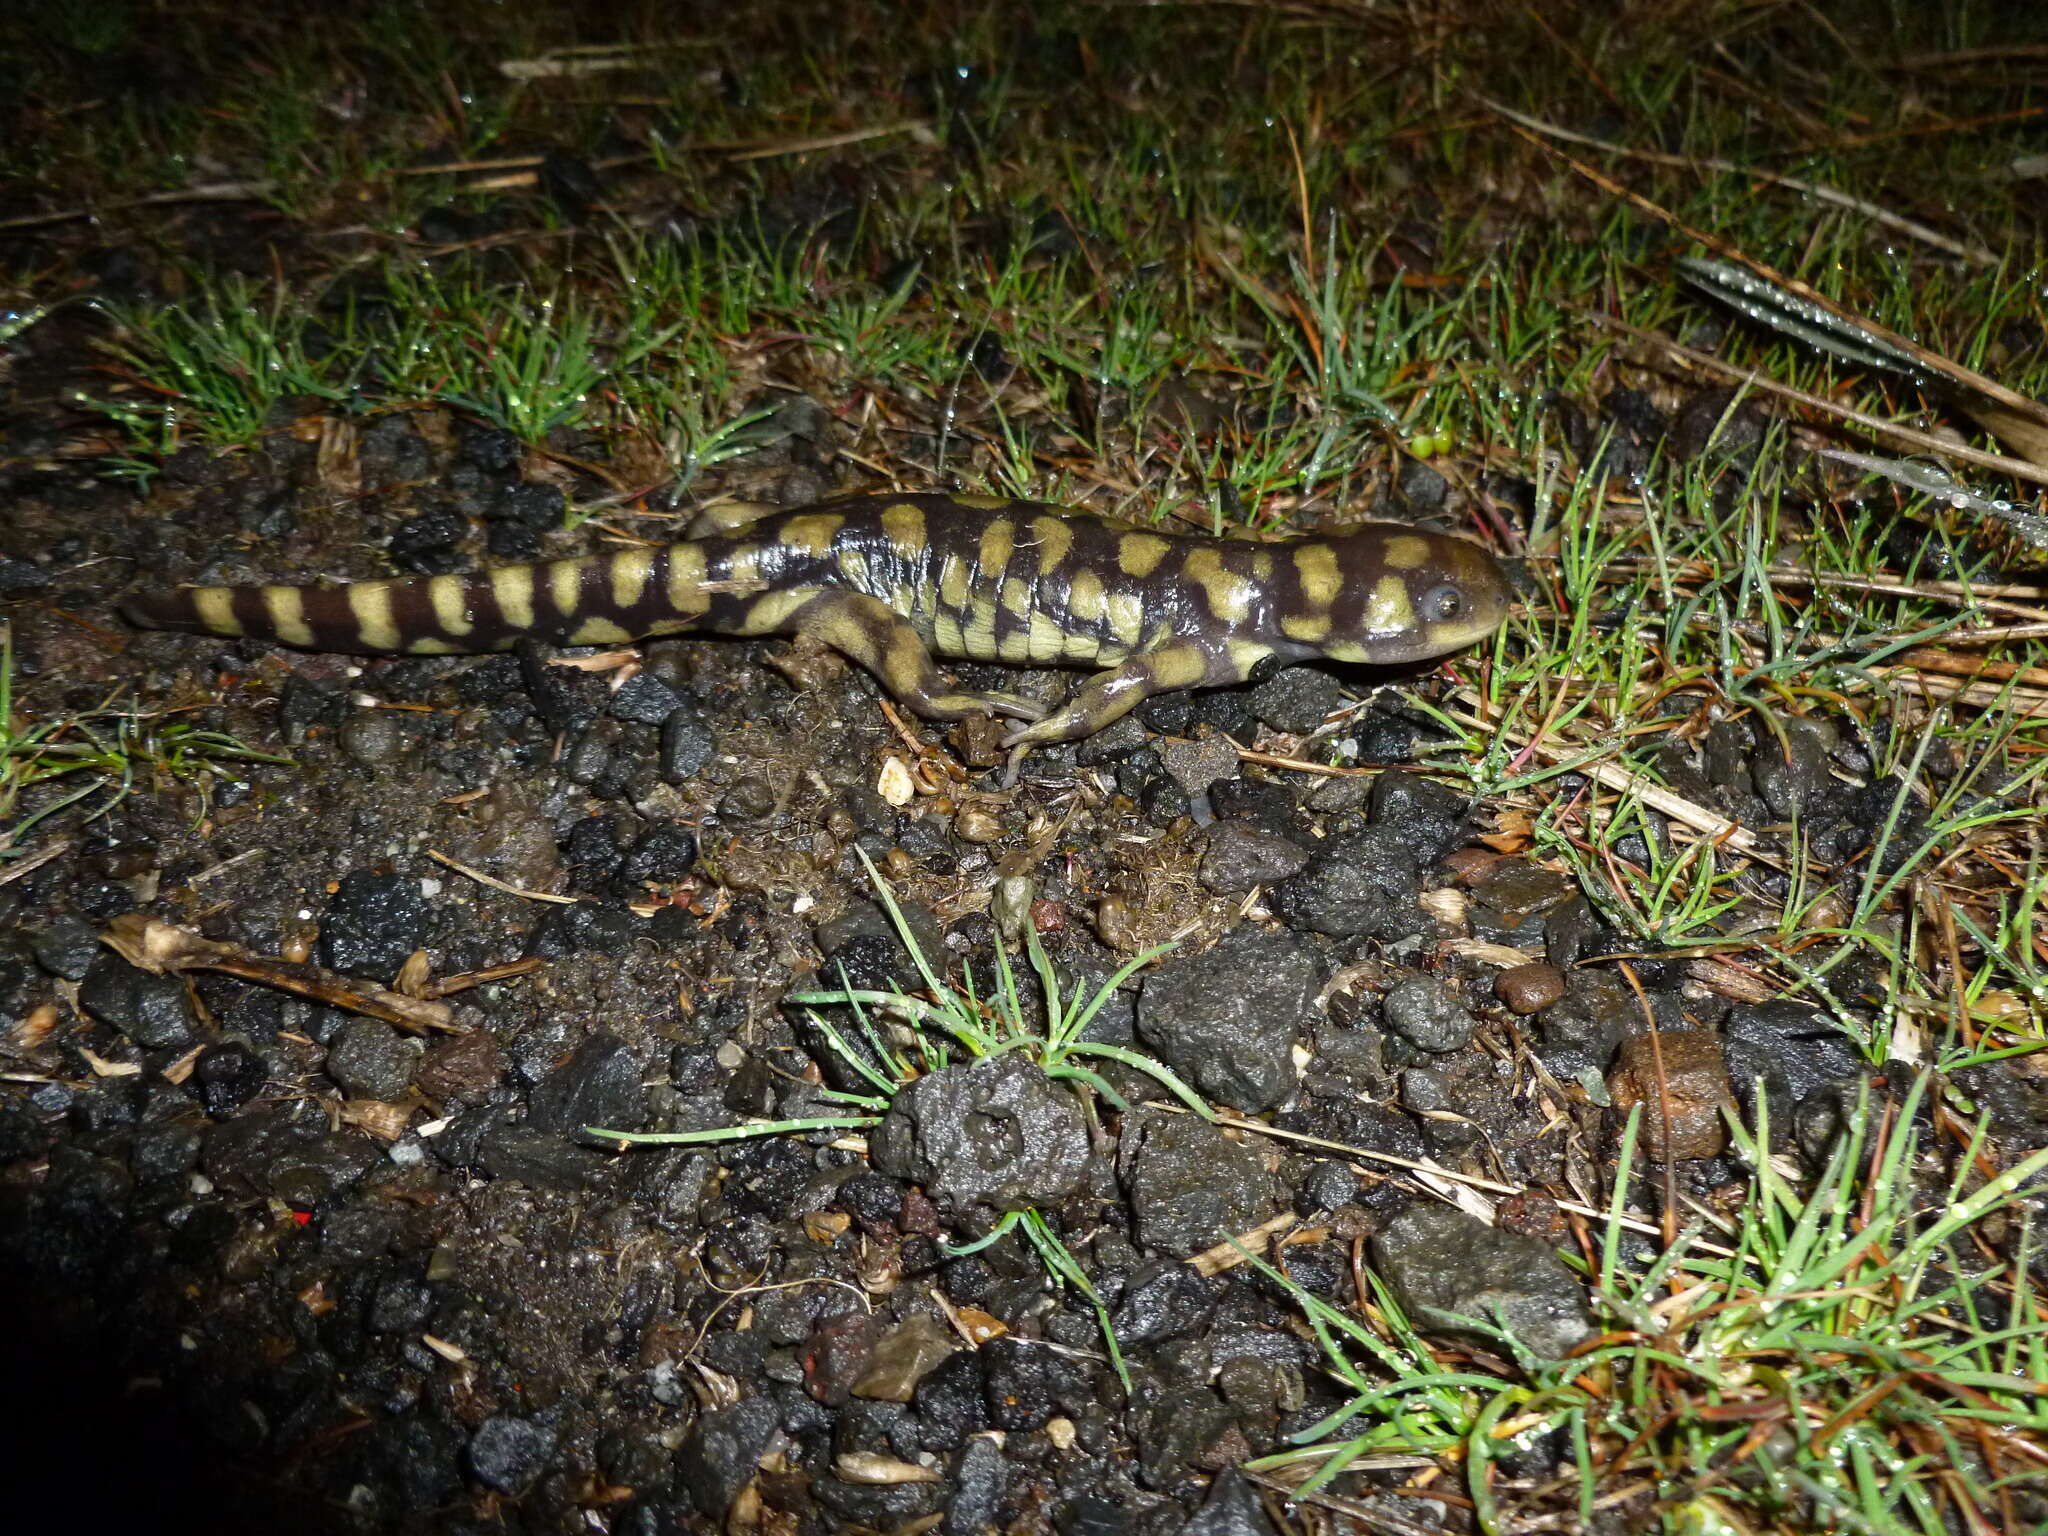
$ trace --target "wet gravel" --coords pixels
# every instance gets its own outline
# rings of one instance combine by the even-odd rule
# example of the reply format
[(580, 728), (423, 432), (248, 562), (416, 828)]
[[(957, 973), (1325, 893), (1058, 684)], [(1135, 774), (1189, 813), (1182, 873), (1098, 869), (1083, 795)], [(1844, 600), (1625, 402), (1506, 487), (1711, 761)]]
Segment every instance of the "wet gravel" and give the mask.
[[(894, 803), (876, 788), (901, 743), (858, 671), (797, 680), (779, 643), (665, 640), (592, 671), (542, 646), (510, 656), (359, 663), (247, 644), (77, 628), (34, 597), (56, 585), (99, 620), (119, 593), (71, 572), (89, 561), (166, 580), (272, 572), (442, 570), (563, 548), (561, 486), (528, 482), (505, 434), (381, 419), (362, 433), (365, 470), (411, 487), (314, 521), (277, 512), (310, 501), (317, 467), (306, 444), (245, 466), (184, 465), (152, 503), (13, 481), (23, 514), (0, 533), (27, 708), (81, 707), (83, 683), (117, 663), (142, 700), (292, 757), (132, 796), (0, 892), (0, 1235), (21, 1335), (49, 1344), (18, 1388), (98, 1426), (132, 1381), (136, 1474), (205, 1499), (228, 1525), (276, 1491), (337, 1529), (693, 1530), (899, 1528), (1245, 1533), (1274, 1530), (1258, 1487), (1232, 1470), (1339, 1406), (1293, 1304), (1226, 1247), (1290, 1225), (1289, 1273), (1341, 1304), (1355, 1241), (1416, 1318), (1470, 1345), (1562, 1355), (1594, 1328), (1554, 1200), (1602, 1183), (1621, 1115), (1640, 1107), (1646, 1158), (1720, 1176), (1726, 1106), (1768, 1101), (1780, 1151), (1815, 1159), (1868, 1065), (1829, 1018), (1801, 1004), (1732, 998), (1688, 957), (1658, 957), (1608, 928), (1560, 870), (1485, 843), (1494, 816), (1410, 762), (1429, 727), (1340, 672), (1290, 667), (1246, 690), (1161, 700), (1001, 792), (987, 776)], [(1033, 927), (1068, 986), (1090, 990), (1144, 943), (1185, 937), (1108, 1001), (1088, 1038), (1150, 1054), (1220, 1107), (1365, 1158), (1202, 1120), (1106, 1057), (1088, 1063), (1137, 1106), (1122, 1114), (1016, 1054), (932, 1064), (871, 1129), (617, 1152), (581, 1129), (683, 1131), (834, 1113), (833, 1091), (871, 1091), (791, 991), (914, 982), (914, 965), (867, 884), (863, 855), (893, 878), (925, 956), (988, 994), (998, 932)], [(1783, 739), (1699, 700), (1701, 727), (1663, 741), (1658, 761), (1681, 791), (1754, 827), (1796, 817), (1821, 865), (1867, 857), (1898, 792), (1847, 724), (1792, 720)], [(449, 1028), (428, 1033), (230, 976), (150, 975), (100, 941), (124, 912), (397, 990), (531, 958), (537, 968), (448, 994)], [(1115, 1380), (1093, 1308), (1015, 1235), (963, 1257), (952, 1249), (1031, 1208), (1076, 1252), (1111, 1315), (1133, 1386)], [(1990, 1067), (1969, 1082), (1999, 1145), (2043, 1138), (2048, 1094)], [(1248, 767), (1237, 742), (1301, 749), (1325, 724), (1366, 775)], [(1410, 1175), (1420, 1160), (1532, 1190), (1481, 1219)], [(1609, 456), (1633, 465), (1668, 429), (1648, 402), (1608, 399)], [(796, 433), (740, 468), (814, 494)], [(589, 168), (550, 161), (553, 197), (587, 201)], [(1836, 995), (1870, 1009), (1885, 980), (1841, 967)], [(927, 732), (977, 763), (973, 733)], [(1418, 475), (1402, 494), (1434, 506), (1445, 492)], [(1362, 1497), (1396, 1484), (1369, 1473), (1342, 1485)]]

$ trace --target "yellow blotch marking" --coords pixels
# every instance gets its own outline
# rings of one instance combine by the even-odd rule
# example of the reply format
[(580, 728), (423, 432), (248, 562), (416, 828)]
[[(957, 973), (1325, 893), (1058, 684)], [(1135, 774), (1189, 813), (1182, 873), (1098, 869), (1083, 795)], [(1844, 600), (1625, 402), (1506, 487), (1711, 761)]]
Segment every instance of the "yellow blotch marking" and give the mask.
[(530, 630), (535, 624), (534, 603), (535, 588), (534, 571), (531, 566), (521, 565), (499, 568), (488, 573), (494, 599), (506, 627), (520, 631)]
[(1062, 658), (1066, 647), (1066, 632), (1058, 622), (1042, 612), (1035, 612), (1030, 616), (1027, 640), (1028, 659), (1035, 664), (1051, 663)]
[(1001, 602), (1004, 609), (1014, 616), (1024, 618), (1032, 608), (1034, 594), (1031, 585), (1024, 580), (1012, 578), (1004, 581), (1001, 587)]
[(1253, 580), (1261, 587), (1269, 587), (1272, 581), (1275, 567), (1272, 552), (1260, 548), (1251, 554), (1251, 567)]
[(991, 657), (997, 653), (995, 634), (995, 604), (984, 597), (971, 604), (963, 635), (966, 655), (981, 658)]
[(1424, 538), (1414, 535), (1400, 535), (1388, 539), (1383, 550), (1382, 561), (1390, 569), (1403, 571), (1418, 568), (1430, 559), (1430, 545)]
[(1341, 587), (1342, 579), (1336, 552), (1329, 544), (1317, 542), (1298, 546), (1294, 551), (1294, 560), (1304, 600), (1311, 609), (1327, 609), (1333, 605)]
[(1146, 670), (1154, 682), (1162, 689), (1176, 689), (1190, 687), (1200, 683), (1207, 674), (1206, 660), (1197, 648), (1187, 645), (1174, 645), (1161, 650), (1146, 658)]
[(838, 553), (835, 563), (843, 582), (852, 590), (866, 591), (869, 577), (869, 567), (866, 553), (856, 549), (846, 549)]
[(1105, 611), (1106, 596), (1103, 583), (1098, 573), (1092, 569), (1082, 568), (1071, 575), (1067, 597), (1067, 609), (1072, 618), (1085, 623), (1094, 623), (1101, 619)]
[(1381, 578), (1368, 601), (1364, 617), (1364, 628), (1369, 635), (1385, 635), (1416, 627), (1416, 617), (1406, 584), (1399, 576), (1389, 575)]
[(735, 632), (744, 636), (754, 636), (777, 632), (808, 602), (818, 595), (817, 589), (806, 588), (765, 594), (752, 603)]
[(457, 642), (433, 636), (423, 636), (415, 639), (406, 647), (410, 654), (453, 654), (463, 649)]
[(1309, 644), (1320, 644), (1328, 639), (1332, 628), (1332, 621), (1327, 613), (1283, 616), (1280, 621), (1280, 627), (1284, 635), (1293, 640)]
[(578, 560), (562, 560), (551, 563), (547, 568), (550, 599), (557, 613), (564, 617), (574, 616), (580, 608), (583, 562)]
[(1017, 628), (1002, 636), (998, 643), (997, 653), (1000, 660), (1010, 664), (1022, 664), (1031, 660), (1031, 635), (1028, 628)]
[(634, 638), (632, 633), (609, 618), (594, 617), (583, 621), (567, 638), (567, 644), (575, 645), (617, 644)]
[(350, 610), (356, 622), (359, 641), (368, 648), (379, 651), (396, 651), (401, 649), (399, 632), (394, 617), (391, 584), (383, 582), (370, 582), (353, 585), (345, 589)]
[(1142, 601), (1135, 593), (1109, 593), (1105, 600), (1105, 613), (1111, 633), (1127, 649), (1138, 644), (1143, 635), (1144, 609)]
[(1123, 535), (1118, 542), (1118, 559), (1120, 568), (1126, 575), (1138, 578), (1149, 576), (1164, 558), (1171, 546), (1166, 539), (1148, 534), (1131, 533)]
[(207, 632), (217, 635), (235, 637), (244, 634), (243, 626), (233, 612), (233, 589), (221, 587), (194, 588), (192, 595), (194, 610)]
[(1212, 614), (1228, 622), (1241, 622), (1248, 616), (1253, 589), (1249, 583), (1225, 568), (1221, 552), (1213, 548), (1203, 547), (1190, 552), (1183, 564), (1183, 575), (1203, 588)]
[(782, 525), (779, 535), (780, 543), (802, 549), (814, 556), (822, 557), (830, 552), (834, 537), (843, 525), (845, 519), (838, 514), (816, 513), (793, 517)]
[(1073, 663), (1096, 661), (1101, 655), (1101, 644), (1094, 635), (1079, 631), (1063, 630), (1060, 659)]
[(965, 494), (948, 497), (953, 505), (972, 510), (999, 510), (1014, 505), (1013, 499), (1007, 498), (975, 494)]
[(621, 610), (630, 610), (639, 606), (645, 597), (652, 573), (654, 550), (647, 548), (637, 548), (616, 554), (610, 558), (611, 598), (614, 607)]
[(994, 519), (985, 526), (979, 543), (978, 556), (979, 571), (984, 579), (991, 582), (1000, 580), (1007, 568), (1015, 547), (1015, 525), (1008, 519)]
[(880, 525), (898, 559), (910, 564), (921, 556), (927, 544), (927, 529), (924, 511), (912, 504), (898, 503), (885, 508), (881, 514)]
[(1045, 515), (1034, 518), (1030, 525), (1039, 556), (1039, 569), (1041, 577), (1051, 576), (1067, 558), (1073, 543), (1073, 530), (1064, 520), (1056, 516)]
[(941, 655), (954, 658), (962, 658), (968, 655), (964, 633), (958, 620), (951, 612), (941, 611), (934, 615), (933, 625), (935, 646)]
[(666, 602), (678, 615), (691, 616), (702, 614), (709, 607), (709, 596), (701, 588), (707, 576), (705, 552), (695, 544), (681, 543), (669, 547), (667, 553), (668, 562)]
[(956, 553), (948, 552), (942, 563), (938, 583), (940, 600), (946, 606), (958, 611), (964, 611), (970, 602), (971, 573), (970, 564)]
[(313, 644), (312, 631), (305, 619), (303, 593), (299, 587), (277, 586), (263, 588), (264, 606), (273, 632), (280, 641), (293, 646), (308, 647)]
[(1239, 677), (1248, 677), (1255, 667), (1274, 653), (1270, 647), (1254, 641), (1233, 639), (1226, 642), (1226, 651), (1234, 670)]
[(762, 550), (760, 545), (746, 544), (731, 549), (726, 555), (721, 580), (737, 583), (760, 581), (759, 567)]
[(458, 638), (467, 636), (473, 628), (467, 596), (468, 578), (452, 575), (433, 577), (427, 584), (426, 596), (436, 624), (445, 635)]

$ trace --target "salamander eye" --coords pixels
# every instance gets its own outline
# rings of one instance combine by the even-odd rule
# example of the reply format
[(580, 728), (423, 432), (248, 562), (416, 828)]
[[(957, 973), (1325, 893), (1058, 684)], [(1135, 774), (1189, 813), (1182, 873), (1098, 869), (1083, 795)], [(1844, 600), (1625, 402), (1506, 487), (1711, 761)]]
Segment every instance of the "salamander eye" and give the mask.
[(1425, 594), (1421, 601), (1421, 611), (1426, 621), (1439, 622), (1456, 618), (1464, 609), (1464, 598), (1457, 586), (1448, 582), (1433, 588)]

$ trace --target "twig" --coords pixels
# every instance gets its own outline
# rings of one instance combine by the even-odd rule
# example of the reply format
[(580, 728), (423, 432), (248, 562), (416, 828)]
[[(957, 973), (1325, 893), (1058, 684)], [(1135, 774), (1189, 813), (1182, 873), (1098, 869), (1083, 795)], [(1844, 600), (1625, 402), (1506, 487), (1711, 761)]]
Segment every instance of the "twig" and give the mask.
[(1715, 158), (1702, 158), (1636, 148), (1581, 134), (1516, 111), (1487, 97), (1480, 98), (1489, 109), (1527, 130), (1555, 140), (1583, 145), (1627, 158), (1679, 168), (1737, 175), (1779, 186), (1852, 211), (1956, 257), (1980, 266), (1998, 266), (2000, 257), (1983, 246), (1958, 242), (1922, 224), (1828, 185)]
[(52, 213), (20, 216), (0, 221), (0, 231), (41, 227), (128, 209), (195, 202), (246, 201), (257, 199), (272, 191), (277, 184), (271, 180), (221, 182), (157, 193), (110, 203), (98, 208), (74, 208)]
[(2048, 486), (2048, 466), (1985, 451), (1891, 423), (1773, 379), (1757, 372), (1733, 366), (1711, 355), (1689, 348), (1661, 334), (1593, 311), (1579, 311), (1593, 323), (1622, 332), (1664, 349), (1676, 358), (1764, 392), (1794, 401), (1826, 416), (1849, 423), (1912, 448), (1998, 471), (2033, 484)]
[(378, 987), (366, 986), (318, 966), (257, 955), (238, 945), (209, 940), (190, 929), (131, 913), (115, 919), (101, 939), (133, 966), (154, 974), (181, 974), (191, 971), (213, 971), (304, 996), (322, 1004), (373, 1017), (415, 1032), (434, 1030), (458, 1034), (467, 1032), (454, 1022), (451, 1010), (441, 1002), (416, 999)]
[(21, 878), (66, 852), (72, 847), (72, 839), (60, 838), (14, 864), (0, 868), (0, 887)]
[(580, 903), (581, 898), (534, 891), (517, 887), (457, 861), (437, 850), (428, 849), (428, 856), (446, 867), (479, 883), (522, 899), (567, 905)]

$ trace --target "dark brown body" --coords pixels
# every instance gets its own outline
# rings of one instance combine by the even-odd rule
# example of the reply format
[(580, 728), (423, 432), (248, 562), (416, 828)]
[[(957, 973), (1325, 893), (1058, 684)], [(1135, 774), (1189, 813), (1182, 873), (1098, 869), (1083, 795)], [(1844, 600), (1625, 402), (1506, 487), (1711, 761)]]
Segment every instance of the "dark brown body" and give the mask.
[[(1083, 736), (1111, 722), (1153, 691), (1242, 681), (1266, 657), (1401, 663), (1455, 651), (1489, 634), (1504, 618), (1509, 591), (1496, 563), (1474, 544), (1397, 525), (1366, 525), (1338, 537), (1269, 543), (1162, 535), (1046, 504), (936, 495), (862, 496), (793, 511), (767, 513), (681, 544), (455, 576), (318, 588), (268, 586), (193, 588), (138, 598), (125, 611), (137, 625), (277, 640), (304, 648), (367, 654), (469, 652), (509, 648), (524, 636), (566, 644), (607, 644), (694, 629), (733, 635), (800, 633), (828, 642), (871, 669), (907, 706), (932, 719), (995, 711), (1037, 721), (1010, 736), (1016, 747)], [(932, 658), (1104, 667), (1064, 709), (1045, 717), (1028, 699), (950, 691)]]

